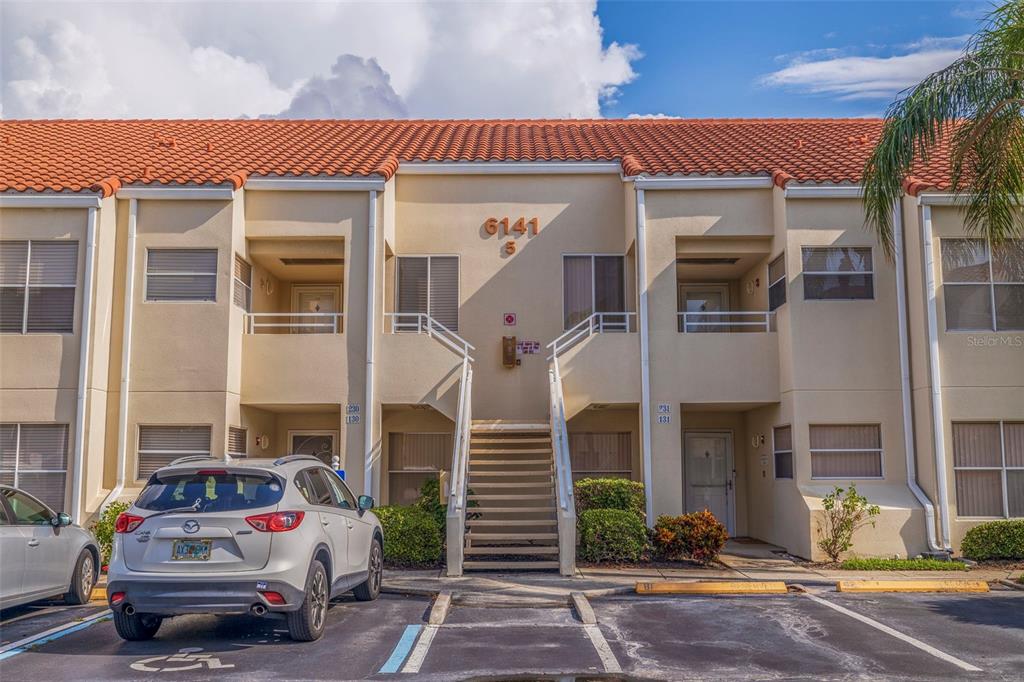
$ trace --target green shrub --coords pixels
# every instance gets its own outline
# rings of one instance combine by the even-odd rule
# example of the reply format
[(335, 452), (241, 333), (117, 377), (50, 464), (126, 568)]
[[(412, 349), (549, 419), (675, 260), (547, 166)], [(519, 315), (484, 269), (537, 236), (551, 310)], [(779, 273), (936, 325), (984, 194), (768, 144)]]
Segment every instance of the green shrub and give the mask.
[(590, 509), (582, 512), (579, 517), (580, 548), (579, 555), (582, 560), (594, 562), (635, 562), (640, 560), (646, 546), (646, 527), (636, 514), (618, 509)]
[(841, 553), (850, 549), (854, 532), (865, 525), (876, 525), (872, 518), (880, 513), (880, 507), (869, 503), (867, 499), (857, 493), (855, 486), (851, 484), (847, 490), (836, 485), (833, 491), (822, 498), (823, 515), (819, 523), (819, 533), (821, 537), (817, 544), (829, 557), (833, 561), (837, 561)]
[(703, 564), (709, 564), (716, 560), (728, 538), (726, 527), (718, 521), (709, 510), (678, 516), (661, 516), (657, 519), (652, 536), (652, 541), (659, 556), (666, 559), (673, 560), (688, 558)]
[(1003, 559), (1008, 560), (1024, 560), (1024, 520), (1008, 520), (985, 523), (968, 530), (962, 542), (961, 549), (963, 556), (975, 560)]
[(434, 518), (426, 512), (415, 507), (384, 506), (373, 510), (381, 522), (384, 538), (384, 560), (389, 566), (416, 567), (435, 566), (440, 560), (442, 547), (441, 532)]
[(966, 565), (958, 561), (947, 561), (923, 558), (917, 559), (869, 558), (852, 558), (842, 561), (840, 568), (846, 570), (864, 570), (887, 571), (911, 570), (950, 571), (964, 571), (968, 570)]
[(113, 544), (115, 523), (118, 515), (130, 508), (131, 503), (123, 501), (113, 501), (102, 511), (99, 517), (90, 527), (99, 544), (101, 555), (100, 567), (108, 565), (110, 558)]
[(444, 536), (446, 525), (447, 506), (441, 503), (440, 498), (440, 479), (434, 477), (426, 479), (420, 489), (420, 496), (416, 501), (413, 506), (431, 515), (439, 527), (442, 537)]
[(598, 509), (613, 509), (625, 511), (632, 513), (644, 520), (645, 514), (645, 491), (642, 483), (620, 478), (587, 478), (575, 482), (574, 489), (577, 515), (580, 516), (584, 511)]

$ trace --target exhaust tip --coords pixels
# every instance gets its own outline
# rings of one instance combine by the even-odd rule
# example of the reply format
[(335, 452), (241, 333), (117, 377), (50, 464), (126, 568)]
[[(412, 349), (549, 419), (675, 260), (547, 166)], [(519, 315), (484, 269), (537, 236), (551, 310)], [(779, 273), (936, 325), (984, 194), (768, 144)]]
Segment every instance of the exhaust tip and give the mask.
[(131, 605), (126, 605), (123, 610), (126, 615), (131, 616), (135, 615), (136, 611), (135, 607)]
[(252, 613), (257, 616), (261, 616), (266, 615), (267, 609), (264, 605), (260, 604), (254, 604), (251, 608)]

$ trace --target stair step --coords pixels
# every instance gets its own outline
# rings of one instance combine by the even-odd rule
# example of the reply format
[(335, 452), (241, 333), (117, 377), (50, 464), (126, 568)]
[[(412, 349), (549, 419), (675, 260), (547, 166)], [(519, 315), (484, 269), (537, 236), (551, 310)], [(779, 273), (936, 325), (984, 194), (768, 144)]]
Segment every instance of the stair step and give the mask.
[(463, 562), (463, 568), (469, 570), (534, 570), (557, 569), (560, 567), (558, 561), (506, 561), (468, 560)]
[(470, 526), (496, 526), (500, 527), (513, 526), (553, 526), (557, 525), (557, 520), (551, 519), (530, 520), (528, 519), (503, 519), (499, 520), (487, 519), (467, 519), (466, 524)]
[(518, 422), (501, 423), (485, 422), (478, 422), (474, 421), (471, 427), (472, 432), (476, 433), (485, 432), (496, 432), (507, 433), (511, 432), (522, 433), (534, 433), (541, 432), (546, 433), (550, 432), (550, 424), (545, 422), (538, 423)]
[(548, 494), (514, 494), (506, 495), (500, 494), (468, 495), (469, 500), (481, 501), (492, 500), (498, 501), (533, 500), (554, 500), (553, 492)]
[[(497, 514), (516, 513), (529, 514), (552, 513), (556, 512), (556, 506), (529, 506), (507, 507), (496, 507), (481, 506), (468, 508), (466, 513), (477, 514)], [(518, 522), (513, 520), (507, 520), (508, 524)], [(546, 495), (543, 499), (549, 499)], [(526, 523), (525, 518), (521, 522)], [(503, 520), (502, 523), (507, 522)]]
[(535, 540), (558, 540), (558, 533), (501, 533), (485, 532), (483, 533), (474, 531), (464, 536), (473, 542), (480, 540), (515, 540), (520, 541), (524, 540), (528, 541)]
[(511, 546), (489, 547), (468, 547), (464, 549), (464, 554), (469, 555), (536, 555), (553, 554), (557, 555), (559, 550), (558, 546), (521, 546), (509, 545)]
[(509, 460), (490, 460), (470, 459), (470, 468), (481, 465), (492, 466), (503, 465), (505, 466), (514, 465), (518, 466), (523, 465), (552, 465), (552, 459)]
[(552, 455), (552, 448), (540, 449), (500, 449), (496, 448), (492, 449), (481, 449), (470, 447), (470, 455), (489, 454), (500, 454), (504, 455), (509, 454), (543, 454)]
[(471, 439), (483, 444), (502, 444), (506, 443), (513, 444), (536, 444), (551, 443), (550, 437), (541, 437), (527, 436), (511, 438), (502, 433), (502, 437), (492, 437), (487, 433), (479, 433), (471, 436)]
[(475, 482), (471, 481), (469, 485), (475, 489), (493, 489), (498, 488), (503, 489), (526, 488), (530, 489), (543, 488), (550, 488), (554, 486), (553, 481), (541, 482)]
[(550, 477), (554, 474), (551, 469), (539, 470), (500, 471), (474, 470), (470, 469), (470, 478), (489, 477), (513, 477), (517, 476), (526, 477), (531, 477), (546, 476)]

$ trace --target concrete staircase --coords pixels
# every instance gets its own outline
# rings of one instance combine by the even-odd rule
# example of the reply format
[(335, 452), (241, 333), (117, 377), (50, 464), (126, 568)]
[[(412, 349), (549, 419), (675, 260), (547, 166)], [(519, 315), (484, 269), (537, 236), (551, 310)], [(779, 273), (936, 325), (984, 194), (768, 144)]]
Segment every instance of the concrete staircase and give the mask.
[(549, 423), (500, 420), (473, 420), (471, 430), (469, 462), (467, 524), (463, 568), (469, 570), (538, 570), (559, 568), (554, 465)]

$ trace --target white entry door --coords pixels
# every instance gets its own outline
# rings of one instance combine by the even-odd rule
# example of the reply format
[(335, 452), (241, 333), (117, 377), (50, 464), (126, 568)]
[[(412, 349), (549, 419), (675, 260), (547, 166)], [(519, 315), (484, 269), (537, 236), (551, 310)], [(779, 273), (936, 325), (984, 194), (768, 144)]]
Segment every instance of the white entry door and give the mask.
[(292, 292), (292, 312), (300, 314), (318, 314), (324, 317), (314, 317), (299, 315), (292, 318), (292, 333), (333, 333), (337, 330), (334, 319), (327, 315), (339, 312), (340, 292), (340, 287), (336, 286), (308, 285), (293, 285)]
[(726, 317), (714, 313), (727, 312), (729, 308), (728, 286), (715, 284), (703, 285), (679, 283), (679, 298), (680, 312), (686, 313), (685, 318), (686, 328), (681, 330), (690, 333), (707, 333), (727, 331), (727, 326), (720, 324), (727, 321)]
[(686, 432), (684, 438), (685, 466), (684, 477), (686, 512), (696, 512), (708, 509), (722, 523), (726, 526), (731, 535), (734, 531), (734, 508), (732, 474), (732, 438), (729, 432)]

